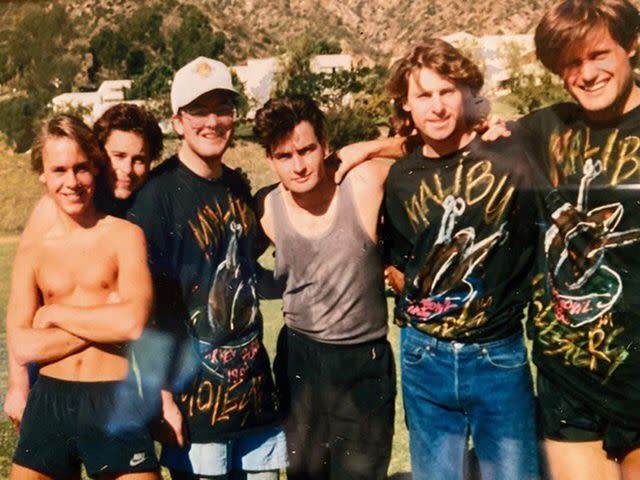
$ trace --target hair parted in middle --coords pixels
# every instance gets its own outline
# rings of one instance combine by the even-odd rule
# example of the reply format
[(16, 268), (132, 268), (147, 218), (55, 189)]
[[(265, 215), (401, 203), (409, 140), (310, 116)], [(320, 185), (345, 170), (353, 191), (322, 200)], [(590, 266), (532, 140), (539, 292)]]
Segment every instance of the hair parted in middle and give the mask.
[(407, 99), (409, 81), (409, 77), (415, 69), (428, 68), (447, 78), (457, 84), (467, 86), (474, 96), (478, 94), (484, 83), (484, 77), (478, 66), (465, 56), (456, 48), (446, 41), (436, 38), (428, 37), (419, 44), (412, 47), (410, 51), (392, 65), (387, 83), (387, 90), (393, 101), (393, 110), (391, 123), (396, 133), (402, 136), (409, 136), (415, 128), (410, 112), (407, 112), (402, 108)]
[(56, 138), (66, 138), (75, 142), (81, 149), (89, 160), (93, 161), (94, 165), (98, 168), (100, 173), (103, 172), (107, 161), (107, 157), (102, 147), (97, 140), (92, 130), (80, 119), (70, 115), (62, 114), (54, 117), (48, 120), (43, 121), (33, 143), (31, 157), (32, 169), (38, 173), (42, 173), (44, 169), (43, 160), (43, 150), (46, 143), (49, 139)]
[(93, 130), (100, 144), (104, 146), (113, 130), (117, 130), (136, 133), (142, 137), (146, 144), (149, 154), (151, 160), (157, 160), (160, 156), (163, 146), (163, 137), (162, 132), (155, 117), (142, 107), (132, 104), (120, 103), (106, 110), (93, 126)]
[(304, 121), (309, 121), (320, 144), (326, 142), (325, 121), (324, 115), (314, 100), (306, 95), (292, 95), (271, 99), (256, 113), (253, 131), (261, 144), (266, 149), (267, 154), (271, 154), (272, 148), (276, 146), (290, 135), (297, 125)]

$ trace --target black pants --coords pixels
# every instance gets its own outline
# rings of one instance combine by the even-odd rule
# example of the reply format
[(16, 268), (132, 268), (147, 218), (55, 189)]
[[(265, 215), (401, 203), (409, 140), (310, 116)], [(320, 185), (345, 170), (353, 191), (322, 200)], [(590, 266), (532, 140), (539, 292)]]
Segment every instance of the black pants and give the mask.
[(348, 346), (324, 344), (313, 340), (285, 327), (280, 333), (274, 369), (286, 416), (285, 423), (289, 459), (288, 480), (360, 479), (373, 480), (386, 478), (387, 470), (390, 459), (394, 422), (396, 386), (395, 367), (392, 350), (386, 339)]

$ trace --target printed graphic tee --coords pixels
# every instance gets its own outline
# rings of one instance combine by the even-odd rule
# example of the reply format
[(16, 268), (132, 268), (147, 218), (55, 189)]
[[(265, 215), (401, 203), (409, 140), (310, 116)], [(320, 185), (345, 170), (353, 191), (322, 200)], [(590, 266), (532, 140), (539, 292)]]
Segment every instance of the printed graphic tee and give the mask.
[(185, 371), (183, 359), (178, 355), (172, 360), (174, 383), (178, 384), (175, 398), (187, 422), (191, 441), (195, 443), (210, 442), (271, 423), (276, 419), (273, 383), (268, 356), (262, 343), (262, 323), (256, 292), (256, 260), (255, 247), (258, 228), (249, 189), (238, 173), (224, 166), (222, 176), (215, 180), (208, 180), (193, 173), (175, 156), (153, 171), (152, 177), (139, 194), (127, 217), (142, 227), (147, 237), (150, 264), (155, 286), (155, 312), (153, 317), (159, 329), (174, 338), (186, 338), (190, 348), (192, 371)]
[(506, 337), (521, 330), (521, 321), (529, 293), (529, 278), (534, 258), (534, 226), (530, 212), (531, 202), (525, 199), (531, 194), (529, 165), (516, 143), (507, 138), (488, 145), (477, 137), (464, 149), (439, 158), (425, 157), (422, 145), (392, 166), (385, 187), (385, 215), (384, 222), (385, 242), (390, 262), (405, 273), (405, 288), (396, 304), (396, 319), (402, 326), (406, 323), (434, 337), (463, 342), (485, 342)]
[(558, 385), (587, 403), (596, 411), (620, 424), (640, 427), (640, 261), (640, 108), (633, 109), (612, 125), (592, 125), (585, 120), (581, 108), (574, 104), (561, 104), (530, 114), (519, 122), (529, 137), (529, 147), (538, 164), (540, 244), (538, 259), (539, 274), (534, 279), (534, 299), (530, 322), (534, 344), (534, 361), (542, 372)]

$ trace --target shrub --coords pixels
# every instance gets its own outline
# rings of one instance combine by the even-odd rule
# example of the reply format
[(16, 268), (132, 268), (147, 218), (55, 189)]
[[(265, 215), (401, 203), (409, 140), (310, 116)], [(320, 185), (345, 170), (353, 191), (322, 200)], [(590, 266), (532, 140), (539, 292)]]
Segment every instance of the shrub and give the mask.
[(379, 137), (380, 133), (374, 119), (364, 109), (355, 107), (333, 108), (326, 113), (326, 118), (327, 134), (330, 141), (330, 146), (331, 150), (335, 150), (351, 143), (367, 140), (371, 140)]

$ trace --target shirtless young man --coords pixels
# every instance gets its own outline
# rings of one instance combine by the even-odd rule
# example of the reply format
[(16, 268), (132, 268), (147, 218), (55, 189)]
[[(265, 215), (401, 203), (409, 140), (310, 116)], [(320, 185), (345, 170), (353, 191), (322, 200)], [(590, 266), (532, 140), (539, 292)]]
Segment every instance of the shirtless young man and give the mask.
[(134, 225), (96, 211), (93, 201), (97, 176), (103, 161), (103, 155), (90, 129), (75, 117), (59, 116), (43, 124), (32, 150), (33, 163), (56, 206), (59, 219), (42, 237), (19, 249), (14, 266), (7, 316), (7, 340), (11, 356), (20, 366), (33, 362), (40, 364), (40, 374), (29, 396), (20, 430), (20, 438), (11, 469), (11, 479), (80, 478), (80, 467), (83, 463), (89, 475), (103, 479), (117, 478), (158, 479), (159, 473), (152, 440), (140, 416), (136, 393), (121, 383), (129, 371), (125, 344), (139, 336), (148, 317), (152, 295), (151, 279), (146, 262), (146, 249), (143, 233)]
[[(162, 133), (155, 118), (143, 108), (136, 105), (122, 103), (114, 106), (105, 111), (93, 126), (93, 132), (99, 145), (104, 148), (109, 160), (105, 169), (105, 182), (99, 182), (96, 194), (96, 202), (98, 209), (118, 217), (123, 217), (126, 211), (130, 207), (137, 192), (146, 180), (150, 170), (151, 162), (158, 159), (162, 151)], [(5, 399), (4, 410), (16, 428), (21, 420), (29, 390), (29, 380), (26, 367), (19, 367), (11, 355), (8, 360), (13, 364), (9, 381), (9, 386)], [(37, 203), (20, 238), (20, 248), (40, 239), (45, 232), (52, 228), (58, 217), (58, 210), (52, 197), (46, 194)]]
[(382, 161), (367, 162), (352, 170), (340, 185), (336, 185), (324, 162), (328, 149), (323, 115), (311, 98), (300, 96), (270, 100), (256, 115), (255, 131), (266, 151), (269, 164), (281, 181), (266, 197), (261, 224), (276, 248), (276, 278), (284, 282), (284, 317), (286, 325), (280, 335), (274, 370), (286, 404), (290, 407), (285, 423), (290, 464), (287, 473), (289, 479), (385, 479), (390, 458), (394, 414), (395, 374), (392, 351), (385, 337), (388, 331), (382, 260), (377, 248), (378, 213), (382, 201), (384, 180), (390, 165)]

